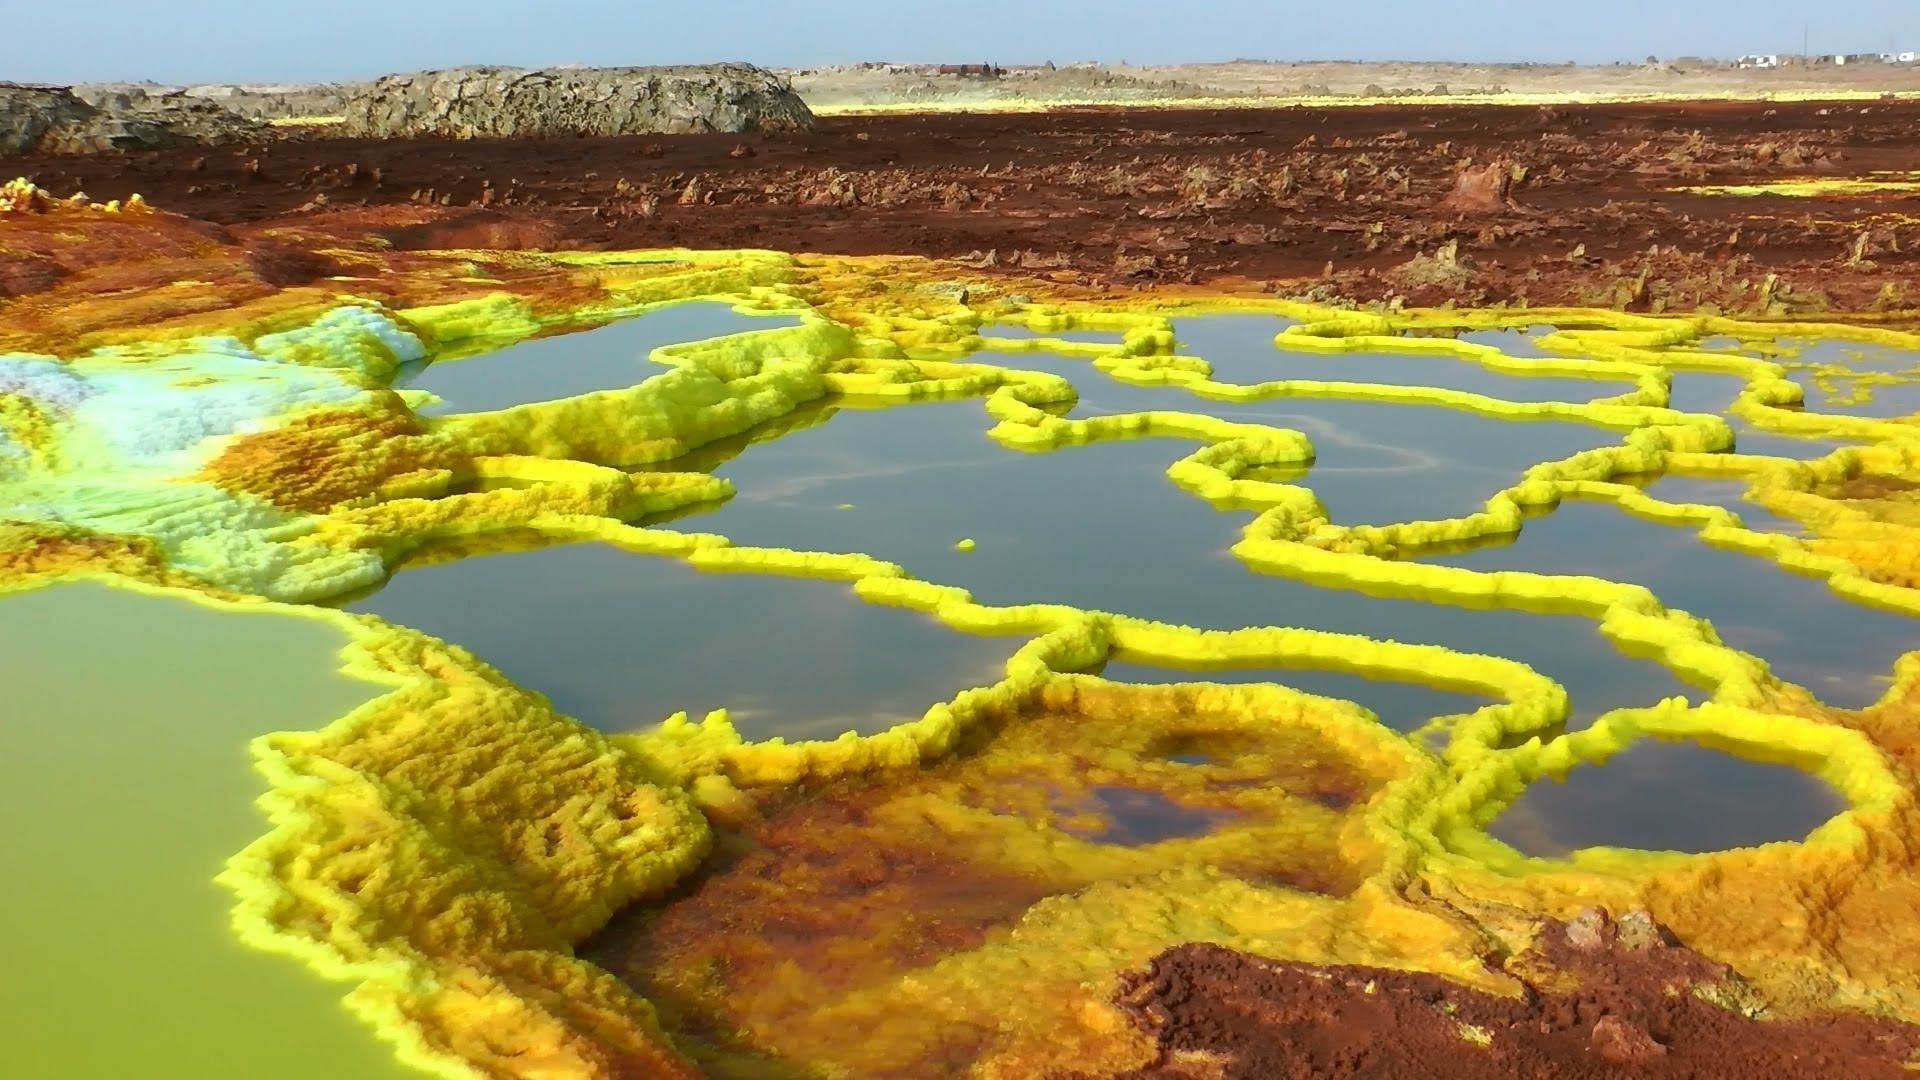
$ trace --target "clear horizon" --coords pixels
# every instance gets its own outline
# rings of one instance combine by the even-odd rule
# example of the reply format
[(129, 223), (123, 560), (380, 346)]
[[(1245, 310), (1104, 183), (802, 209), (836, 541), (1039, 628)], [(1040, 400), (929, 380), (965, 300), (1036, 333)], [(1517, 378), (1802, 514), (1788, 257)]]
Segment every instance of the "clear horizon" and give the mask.
[(1685, 55), (1726, 58), (1747, 53), (1799, 53), (1804, 25), (1814, 52), (1869, 52), (1920, 48), (1920, 5), (1908, 0), (1831, 0), (1811, 25), (1804, 4), (1787, 0), (1694, 0), (1681, 6), (1637, 0), (1543, 4), (1536, 0), (1356, 0), (1335, 10), (1295, 10), (1278, 17), (1256, 0), (1054, 0), (974, 0), (961, 20), (940, 9), (869, 0), (828, 0), (804, 6), (747, 0), (710, 0), (695, 12), (683, 8), (583, 0), (530, 17), (524, 4), (485, 0), (414, 0), (403, 5), (354, 0), (260, 17), (257, 5), (236, 0), (200, 0), (161, 9), (124, 0), (88, 4), (82, 33), (74, 33), (72, 13), (41, 4), (8, 15), (13, 31), (0, 41), (0, 79), (23, 82), (321, 82), (368, 78), (385, 73), (483, 63), (518, 66), (704, 63), (735, 59), (779, 69), (869, 62), (1201, 63), (1231, 60), (1606, 64)]

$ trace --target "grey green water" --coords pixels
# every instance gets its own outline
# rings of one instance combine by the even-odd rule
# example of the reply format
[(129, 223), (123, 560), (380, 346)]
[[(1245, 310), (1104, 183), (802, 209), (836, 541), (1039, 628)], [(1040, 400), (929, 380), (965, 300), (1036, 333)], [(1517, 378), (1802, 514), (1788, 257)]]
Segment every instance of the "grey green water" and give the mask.
[(650, 726), (681, 709), (697, 720), (715, 708), (727, 708), (735, 725), (749, 738), (832, 738), (849, 729), (871, 734), (920, 715), (959, 691), (997, 681), (1019, 640), (972, 636), (952, 630), (917, 612), (862, 603), (845, 583), (758, 575), (701, 573), (674, 559), (634, 554), (597, 543), (577, 543), (482, 555), (399, 570), (383, 588), (348, 605), (464, 645), (523, 686), (545, 693), (559, 710), (605, 731)]
[(1384, 724), (1401, 732), (1412, 732), (1434, 717), (1468, 713), (1489, 703), (1489, 699), (1461, 692), (1448, 691), (1412, 681), (1377, 679), (1333, 671), (1271, 668), (1210, 668), (1202, 670), (1156, 667), (1145, 664), (1123, 661), (1109, 663), (1098, 673), (1104, 678), (1123, 683), (1162, 683), (1184, 681), (1238, 684), (1258, 682), (1276, 683), (1306, 693), (1352, 701), (1374, 712)]
[(1553, 332), (1558, 328), (1550, 324), (1535, 324), (1530, 326), (1493, 330), (1469, 331), (1459, 334), (1460, 341), (1476, 344), (1489, 345), (1510, 356), (1521, 358), (1547, 358), (1559, 355), (1548, 351), (1539, 344), (1537, 339)]
[[(783, 436), (769, 454), (750, 451), (717, 467), (740, 492), (731, 502), (697, 521), (697, 529), (723, 533), (738, 543), (866, 553), (898, 563), (920, 578), (967, 587), (983, 604), (1060, 603), (1201, 627), (1301, 626), (1513, 656), (1568, 684), (1581, 719), (1622, 704), (1645, 704), (1687, 691), (1663, 667), (1619, 654), (1586, 619), (1378, 598), (1252, 574), (1228, 550), (1253, 514), (1219, 511), (1173, 486), (1163, 475), (1168, 463), (1194, 448), (1183, 439), (1137, 439), (1033, 454), (1003, 449), (984, 436), (988, 422), (979, 402), (967, 400), (880, 410), (845, 410), (821, 424)], [(1402, 683), (1373, 683), (1363, 704), (1410, 727), (1424, 719), (1431, 702)], [(1191, 674), (1168, 670), (1158, 681), (1188, 680)], [(973, 551), (954, 551), (956, 539), (975, 539)], [(1278, 681), (1300, 685), (1292, 672)]]
[(1207, 360), (1213, 369), (1213, 381), (1249, 385), (1278, 380), (1338, 381), (1401, 386), (1433, 386), (1515, 401), (1586, 401), (1615, 395), (1634, 389), (1631, 380), (1593, 379), (1547, 374), (1517, 374), (1493, 370), (1470, 360), (1439, 354), (1388, 352), (1348, 352), (1330, 353), (1278, 347), (1274, 337), (1292, 321), (1256, 316), (1224, 316), (1176, 322), (1176, 333), (1184, 350)]
[(1733, 431), (1735, 438), (1734, 450), (1739, 453), (1801, 459), (1820, 458), (1849, 443), (1843, 440), (1805, 438), (1757, 428), (1743, 418), (1725, 414), (1744, 386), (1744, 379), (1736, 375), (1683, 371), (1673, 373), (1670, 386), (1669, 407), (1683, 411), (1722, 415)]
[(1626, 846), (1697, 853), (1801, 838), (1845, 807), (1838, 793), (1817, 778), (1789, 766), (1745, 760), (1698, 744), (1641, 740), (1603, 764), (1576, 767), (1562, 780), (1545, 778), (1535, 783), (1493, 823), (1488, 832), (1531, 856), (1556, 857), (1587, 846)]
[(1723, 642), (1766, 659), (1778, 676), (1807, 687), (1830, 704), (1854, 709), (1873, 703), (1890, 685), (1893, 660), (1920, 644), (1920, 620), (1847, 601), (1816, 579), (1789, 572), (1769, 560), (1708, 546), (1692, 528), (1667, 526), (1636, 517), (1609, 503), (1568, 500), (1552, 513), (1526, 522), (1515, 543), (1423, 559), (1482, 571), (1523, 570), (1548, 574), (1590, 574), (1647, 586), (1668, 606), (1710, 619)]
[(1744, 476), (1697, 476), (1682, 474), (1668, 474), (1655, 477), (1625, 478), (1654, 498), (1673, 503), (1719, 506), (1737, 513), (1746, 528), (1756, 531), (1805, 536), (1808, 531), (1804, 523), (1794, 518), (1776, 513), (1746, 497), (1750, 481)]
[(1920, 411), (1920, 380), (1915, 374), (1920, 368), (1920, 354), (1889, 349), (1883, 346), (1846, 342), (1795, 342), (1799, 349), (1798, 355), (1784, 360), (1791, 367), (1802, 364), (1836, 364), (1848, 369), (1849, 374), (1816, 378), (1804, 371), (1792, 372), (1805, 391), (1804, 404), (1809, 411), (1881, 418), (1907, 417)]
[[(1528, 466), (1621, 441), (1622, 432), (1575, 422), (1499, 420), (1452, 407), (1305, 397), (1274, 398), (1245, 404), (1202, 399), (1179, 387), (1134, 385), (1109, 377), (1086, 361), (1046, 354), (1007, 354), (980, 352), (973, 359), (1059, 375), (1073, 382), (1081, 397), (1070, 414), (1075, 417), (1159, 410), (1195, 411), (1235, 422), (1258, 423), (1300, 431), (1313, 442), (1317, 458), (1300, 482), (1312, 488), (1335, 522), (1357, 524), (1448, 518), (1474, 512), (1494, 493), (1515, 484)], [(1192, 451), (1168, 452), (1166, 461)]]
[(1174, 318), (1172, 322), (1178, 352), (1212, 359), (1215, 354), (1226, 355), (1253, 347), (1270, 348), (1273, 337), (1293, 326), (1300, 325), (1301, 320), (1264, 314), (1215, 314)]
[[(735, 497), (673, 526), (722, 533), (740, 544), (873, 554), (993, 604), (1054, 602), (1203, 627), (1302, 626), (1513, 657), (1568, 687), (1575, 727), (1608, 709), (1703, 693), (1651, 661), (1622, 654), (1585, 617), (1376, 597), (1250, 573), (1229, 551), (1252, 512), (1216, 509), (1172, 486), (1164, 469), (1196, 447), (1189, 440), (1148, 437), (1028, 454), (992, 442), (982, 401), (970, 399), (876, 409), (837, 401), (659, 468), (711, 471), (734, 482)], [(676, 563), (587, 544), (514, 552), (401, 570), (383, 590), (355, 605), (465, 644), (573, 714), (605, 728), (637, 727), (672, 711), (730, 706), (748, 735), (815, 736), (879, 728), (992, 677), (1016, 642), (966, 638), (917, 615), (862, 605), (837, 584), (696, 573)], [(1224, 404), (1175, 386), (1135, 386), (1107, 376), (1079, 357), (994, 351), (990, 345), (970, 358), (1065, 376), (1080, 392), (1069, 416), (1176, 409), (1303, 430), (1317, 446), (1310, 469), (1278, 478), (1311, 486), (1336, 522), (1423, 520), (1467, 514), (1534, 464), (1620, 441), (1621, 432), (1575, 422), (1508, 422), (1443, 407), (1298, 397)], [(1875, 697), (1908, 620), (1844, 604), (1818, 584), (1606, 508), (1571, 506), (1529, 523), (1520, 545), (1440, 556), (1461, 565), (1593, 573), (1651, 584), (1669, 603), (1715, 619), (1724, 636), (1839, 704)], [(1379, 379), (1450, 385), (1511, 398), (1587, 398), (1625, 388), (1624, 382), (1506, 376), (1449, 358), (1292, 355), (1271, 345), (1284, 320), (1234, 316), (1178, 321), (1183, 351), (1278, 379), (1298, 360), (1349, 365)], [(1399, 731), (1482, 705), (1483, 699), (1414, 681), (1373, 680), (1334, 670), (1183, 671), (1120, 660), (1102, 673), (1119, 681), (1264, 680), (1360, 702)], [(1690, 819), (1695, 838), (1655, 819), (1637, 822), (1623, 841), (1657, 848), (1748, 843), (1747, 834)], [(1682, 372), (1675, 380), (1676, 407), (1720, 413), (1740, 388), (1737, 378)], [(1586, 844), (1570, 815), (1586, 811), (1539, 794), (1502, 820), (1555, 829), (1556, 844)], [(1655, 494), (1734, 505), (1756, 527), (1794, 527), (1694, 478), (1652, 479)], [(1753, 781), (1738, 760), (1719, 755), (1686, 773), (1699, 798), (1724, 798)], [(1835, 446), (1740, 427), (1741, 449), (1813, 457)], [(1782, 814), (1800, 806), (1810, 828), (1828, 809), (1790, 770), (1774, 777)], [(1582, 770), (1558, 791), (1637, 770), (1626, 756), (1607, 769)], [(1806, 627), (1781, 626), (1781, 598), (1810, 616)], [(1601, 799), (1638, 797), (1610, 778)], [(988, 333), (1032, 337), (1021, 328), (991, 327)]]
[(275, 613), (240, 613), (83, 583), (0, 597), (0, 647), (8, 657), (0, 733), (0, 833), (10, 869), (0, 896), (0, 946), (6, 958), (0, 1005), (8, 1034), (2, 1071), (7, 1077), (112, 1080), (134, 1077), (324, 1080), (416, 1077), (340, 1003), (347, 986), (322, 981), (293, 960), (242, 947), (228, 928), (232, 895), (213, 882), (226, 860), (267, 830), (255, 803), (266, 784), (251, 768), (248, 741), (272, 730), (322, 727), (380, 691), (339, 673), (340, 632), (315, 620)]
[(1118, 344), (1125, 335), (1119, 331), (1079, 330), (1047, 331), (1036, 331), (1024, 325), (1008, 324), (989, 324), (979, 328), (979, 334), (990, 343), (995, 339), (1030, 340), (1043, 338), (1073, 343), (1108, 344)]
[(492, 411), (526, 403), (561, 399), (595, 391), (629, 387), (663, 370), (648, 357), (658, 347), (744, 332), (796, 325), (792, 317), (741, 314), (729, 304), (709, 301), (676, 304), (605, 325), (524, 340), (503, 349), (433, 364), (408, 374), (404, 385), (434, 392), (443, 402), (423, 411), (429, 413)]

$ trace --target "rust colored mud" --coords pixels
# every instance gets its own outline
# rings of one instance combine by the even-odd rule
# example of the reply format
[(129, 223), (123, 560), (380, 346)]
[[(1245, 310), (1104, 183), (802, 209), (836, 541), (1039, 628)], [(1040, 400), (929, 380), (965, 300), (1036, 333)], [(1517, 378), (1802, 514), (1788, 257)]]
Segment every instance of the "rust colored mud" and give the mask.
[[(80, 187), (99, 200), (139, 191), (159, 205), (257, 236), (269, 229), (383, 237), (401, 248), (748, 247), (837, 254), (921, 254), (1095, 287), (1224, 281), (1409, 303), (1522, 301), (1661, 310), (1714, 305), (1730, 311), (1888, 310), (1909, 306), (1920, 228), (1915, 197), (1732, 197), (1683, 192), (1679, 187), (1906, 170), (1920, 102), (1887, 101), (1556, 106), (1415, 106), (1268, 110), (1084, 109), (1037, 115), (916, 115), (830, 118), (813, 134), (462, 142), (298, 140), (236, 150), (157, 152), (103, 158), (0, 158), (0, 175), (24, 174), (61, 193)], [(0, 273), (8, 292), (47, 286), (57, 268), (20, 259)], [(261, 277), (319, 272), (266, 257)]]
[(866, 1033), (847, 1029), (850, 1003), (887, 996), (889, 986), (949, 979), (940, 965), (1017, 934), (1035, 906), (1101, 886), (1146, 881), (1183, 868), (1231, 874), (1252, 885), (1316, 895), (1343, 895), (1358, 885), (1363, 867), (1353, 861), (1365, 846), (1338, 838), (1383, 780), (1388, 762), (1353, 757), (1308, 730), (1283, 725), (1247, 735), (1243, 754), (1198, 767), (1167, 760), (1166, 746), (1209, 736), (1208, 720), (1197, 708), (1172, 708), (1174, 734), (1143, 733), (1106, 709), (1107, 692), (1090, 685), (1071, 696), (1075, 708), (1027, 715), (982, 748), (927, 770), (832, 786), (742, 809), (735, 827), (723, 830), (707, 870), (665, 903), (636, 906), (582, 950), (655, 1003), (678, 1044), (717, 1077), (809, 1076), (828, 1068), (863, 1076), (935, 1077), (957, 1075), (996, 1050), (1003, 1037), (987, 1014), (937, 1026), (906, 1009), (865, 1006)]
[(1271, 962), (1210, 945), (1194, 944), (1170, 949), (1122, 981), (1118, 1002), (1159, 1044), (1157, 1060), (1124, 1075), (1125, 1080), (1439, 1077), (1467, 1080), (1527, 1077), (1572, 1080), (1717, 1077), (1908, 1077), (1920, 1034), (1907, 1026), (1851, 1015), (1774, 1020), (1753, 1017), (1758, 1007), (1731, 971), (1675, 944), (1643, 914), (1624, 917), (1619, 926), (1592, 910), (1569, 924), (1550, 924), (1537, 944), (1508, 965), (1524, 981), (1522, 994), (1499, 998), (1433, 976), (1355, 967), (1321, 967)]

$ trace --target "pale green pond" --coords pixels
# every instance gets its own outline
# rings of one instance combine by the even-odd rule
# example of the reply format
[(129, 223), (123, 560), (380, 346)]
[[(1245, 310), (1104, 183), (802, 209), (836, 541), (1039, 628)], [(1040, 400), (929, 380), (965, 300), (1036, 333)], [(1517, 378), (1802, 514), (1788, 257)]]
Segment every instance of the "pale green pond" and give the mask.
[(229, 929), (232, 895), (213, 881), (227, 858), (267, 831), (255, 802), (266, 786), (250, 765), (248, 741), (269, 731), (321, 727), (380, 692), (338, 671), (342, 633), (316, 620), (264, 612), (239, 613), (89, 584), (70, 584), (0, 598), (0, 641), (8, 658), (0, 736), (0, 815), (11, 871), (0, 897), (0, 944), (7, 959), (0, 1000), (8, 1034), (4, 1073), (8, 1077), (115, 1080), (137, 1077), (327, 1080), (415, 1077), (340, 1002), (348, 986), (322, 981), (293, 959), (244, 948)]

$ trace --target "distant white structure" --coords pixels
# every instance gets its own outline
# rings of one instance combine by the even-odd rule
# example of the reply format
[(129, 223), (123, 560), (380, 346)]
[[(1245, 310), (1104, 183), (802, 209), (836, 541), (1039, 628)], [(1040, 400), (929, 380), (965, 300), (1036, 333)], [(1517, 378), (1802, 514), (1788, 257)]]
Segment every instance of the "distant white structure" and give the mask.
[(1903, 63), (1920, 63), (1920, 52), (1912, 51), (1906, 51), (1894, 55), (1894, 62)]
[(1780, 66), (1780, 56), (1776, 54), (1757, 54), (1738, 57), (1735, 65), (1740, 68), (1775, 68)]

